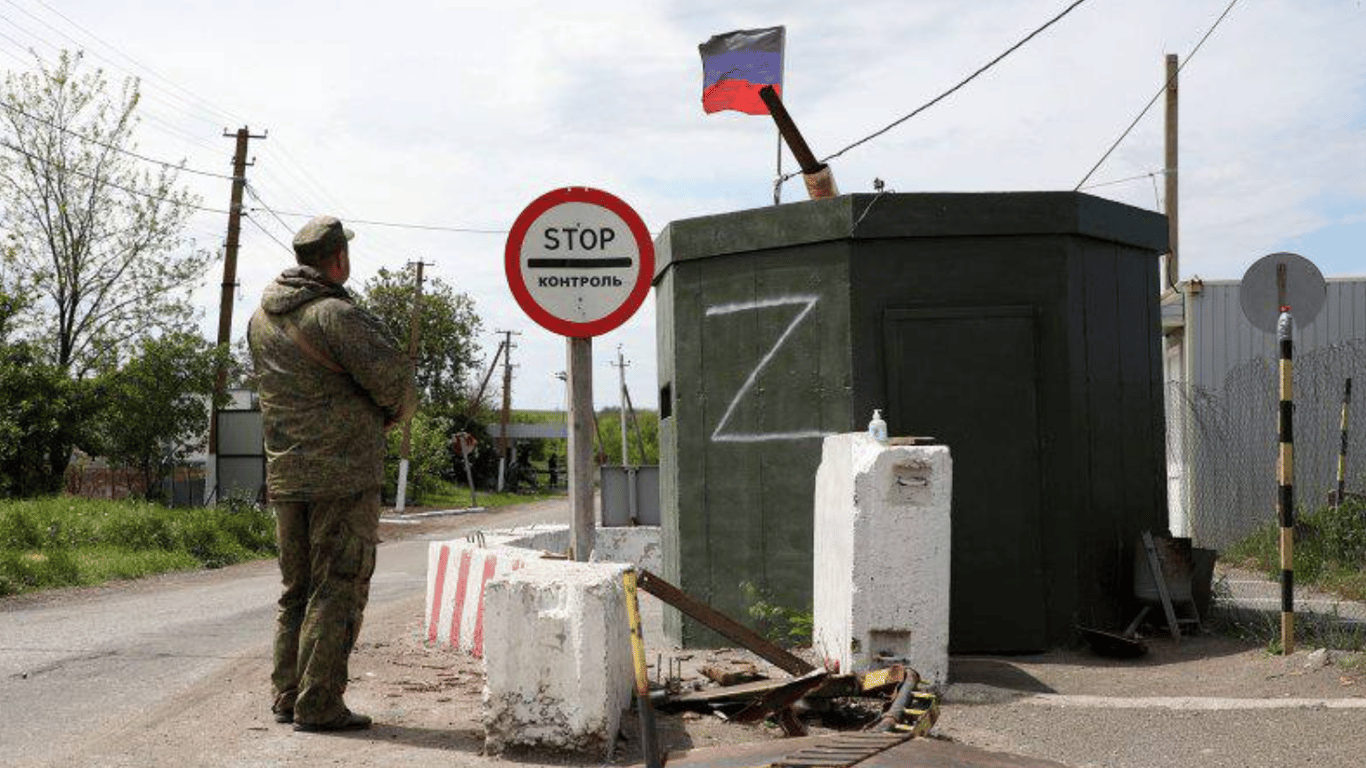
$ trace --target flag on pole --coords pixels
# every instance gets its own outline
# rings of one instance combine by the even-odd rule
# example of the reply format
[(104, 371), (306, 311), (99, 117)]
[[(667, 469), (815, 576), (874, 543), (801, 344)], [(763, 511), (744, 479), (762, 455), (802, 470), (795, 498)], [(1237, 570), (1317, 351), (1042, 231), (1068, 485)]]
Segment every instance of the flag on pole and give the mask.
[(757, 115), (768, 115), (769, 111), (759, 95), (760, 88), (771, 84), (781, 97), (785, 35), (785, 27), (776, 27), (735, 31), (714, 36), (699, 46), (704, 72), (702, 104), (707, 114), (729, 109)]

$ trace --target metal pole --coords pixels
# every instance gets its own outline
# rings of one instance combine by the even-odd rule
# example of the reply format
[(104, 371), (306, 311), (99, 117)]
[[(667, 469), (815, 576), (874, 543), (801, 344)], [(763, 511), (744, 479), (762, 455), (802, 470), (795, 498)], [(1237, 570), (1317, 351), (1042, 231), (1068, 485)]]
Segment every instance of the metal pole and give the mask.
[(471, 507), (478, 507), (477, 499), (474, 481), (473, 481), (471, 465), (469, 459), (468, 449), (465, 443), (462, 441), (460, 446), (465, 472), (470, 490), (471, 500)]
[(627, 407), (626, 384), (624, 371), (627, 364), (625, 360), (621, 345), (618, 345), (618, 360), (616, 366), (619, 370), (620, 402), (619, 412), (621, 449), (621, 466), (625, 467), (630, 464), (629, 459), (628, 434), (626, 419)]
[[(418, 352), (424, 264), (420, 259), (416, 264), (415, 292), (410, 321), (410, 337), (408, 355), (411, 365), (416, 369), (418, 358)], [(411, 428), (412, 416), (410, 415), (403, 423), (399, 473), (396, 492), (395, 510), (402, 513), (406, 506), (406, 490), (411, 450)]]
[(773, 190), (773, 198), (775, 206), (781, 204), (782, 168), (782, 158), (783, 138), (780, 130), (776, 134), (777, 138), (776, 163), (776, 172)]
[(567, 338), (567, 370), (570, 399), (567, 467), (569, 475), (569, 494), (572, 538), (571, 557), (579, 561), (587, 561), (594, 545), (595, 532), (593, 499), (594, 495), (592, 449), (594, 431), (592, 380), (592, 338)]
[(498, 445), (499, 457), (499, 470), (497, 490), (503, 491), (508, 458), (508, 426), (510, 419), (512, 373), (511, 352), (514, 347), (511, 341), (511, 336), (520, 332), (509, 331), (499, 331), (505, 335), (504, 350), (504, 371), (502, 405), (500, 420), (500, 432)]
[(636, 699), (641, 725), (643, 755), (646, 768), (662, 768), (654, 713), (650, 701), (648, 674), (639, 606), (636, 573), (628, 569), (623, 575), (623, 579), (631, 638)]
[(1179, 161), (1178, 146), (1178, 91), (1177, 74), (1179, 70), (1178, 56), (1169, 53), (1166, 57), (1166, 72), (1167, 78), (1166, 95), (1165, 150), (1164, 176), (1165, 182), (1165, 204), (1169, 233), (1169, 250), (1166, 269), (1168, 286), (1175, 287), (1179, 280), (1178, 215), (1178, 165)]
[(1283, 265), (1278, 265), (1279, 292), (1281, 303), (1277, 332), (1280, 350), (1279, 457), (1279, 498), (1281, 586), (1281, 636), (1282, 654), (1287, 655), (1294, 653), (1295, 639), (1294, 635), (1293, 564), (1295, 509), (1293, 480), (1294, 472), (1293, 428), (1293, 321), (1289, 305), (1285, 305), (1285, 271)]
[(1335, 507), (1339, 507), (1343, 504), (1345, 497), (1346, 460), (1348, 447), (1349, 407), (1351, 399), (1352, 380), (1349, 376), (1345, 381), (1340, 420), (1340, 445), (1337, 468), (1337, 485), (1335, 502)]

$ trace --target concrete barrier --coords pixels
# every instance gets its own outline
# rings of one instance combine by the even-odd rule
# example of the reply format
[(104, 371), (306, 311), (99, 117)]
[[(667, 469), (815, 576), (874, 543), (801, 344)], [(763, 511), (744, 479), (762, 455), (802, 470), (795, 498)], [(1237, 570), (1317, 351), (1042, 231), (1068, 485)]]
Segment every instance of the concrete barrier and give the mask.
[(862, 672), (875, 665), (878, 657), (903, 660), (918, 671), (924, 680), (940, 688), (948, 681), (951, 463), (949, 449), (942, 446), (885, 446), (860, 433), (827, 436), (816, 479), (814, 533), (813, 636), (815, 647), (829, 660), (838, 661), (842, 672)]
[(488, 582), (497, 575), (519, 569), (538, 556), (534, 553), (505, 548), (482, 548), (462, 540), (442, 542), (432, 542), (429, 547), (428, 577), (425, 622), (428, 644), (441, 645), (468, 652), (477, 657), (483, 656), (485, 632), (485, 592)]
[(545, 552), (563, 552), (569, 543), (569, 527), (560, 525), (481, 532), (470, 539), (430, 542), (425, 615), (428, 644), (467, 652), (484, 659), (486, 676), (485, 703), (486, 749), (495, 753), (511, 745), (540, 746), (569, 751), (607, 754), (615, 740), (622, 710), (630, 705), (633, 677), (621, 575), (629, 566), (660, 570), (659, 527), (598, 529), (593, 559), (595, 564), (541, 558)]
[(622, 565), (542, 560), (491, 579), (485, 587), (484, 625), (489, 641), (484, 650), (486, 685), (484, 693), (485, 750), (493, 755), (510, 746), (543, 747), (609, 757), (619, 729), (622, 711), (630, 705), (633, 677), (629, 636), (621, 577), (628, 567)]

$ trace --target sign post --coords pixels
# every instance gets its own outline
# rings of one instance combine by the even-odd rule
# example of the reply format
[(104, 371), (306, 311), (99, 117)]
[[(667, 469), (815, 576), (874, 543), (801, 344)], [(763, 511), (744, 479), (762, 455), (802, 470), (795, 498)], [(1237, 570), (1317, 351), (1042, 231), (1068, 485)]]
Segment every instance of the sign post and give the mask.
[(1323, 307), (1327, 288), (1321, 273), (1312, 262), (1297, 254), (1280, 252), (1263, 257), (1248, 268), (1240, 284), (1240, 303), (1247, 320), (1262, 331), (1276, 334), (1279, 355), (1278, 476), (1277, 510), (1280, 526), (1281, 602), (1281, 651), (1283, 655), (1293, 654), (1295, 647), (1294, 614), (1294, 533), (1296, 508), (1294, 491), (1293, 388), (1293, 307), (1306, 323), (1312, 321)]
[(536, 199), (516, 218), (505, 248), (505, 269), (510, 288), (520, 307), (539, 325), (566, 338), (569, 395), (568, 466), (572, 542), (570, 556), (579, 561), (589, 560), (595, 536), (592, 458), (593, 412), (592, 389), (592, 337), (615, 329), (633, 315), (648, 294), (654, 270), (653, 244), (642, 220), (630, 206), (610, 193), (590, 188), (574, 187), (553, 190)]

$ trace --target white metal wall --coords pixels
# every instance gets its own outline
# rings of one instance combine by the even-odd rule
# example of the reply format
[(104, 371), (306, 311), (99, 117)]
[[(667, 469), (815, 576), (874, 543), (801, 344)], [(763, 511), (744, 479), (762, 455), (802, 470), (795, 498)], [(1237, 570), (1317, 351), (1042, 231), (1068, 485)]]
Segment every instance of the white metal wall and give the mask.
[[(1192, 297), (1190, 315), (1185, 321), (1187, 343), (1191, 343), (1192, 367), (1190, 384), (1213, 393), (1221, 391), (1229, 370), (1257, 358), (1276, 359), (1275, 335), (1255, 328), (1244, 316), (1240, 304), (1239, 281), (1205, 281), (1203, 290)], [(1366, 277), (1328, 278), (1326, 299), (1322, 310), (1312, 322), (1296, 321), (1295, 352), (1297, 356), (1310, 350), (1350, 340), (1366, 338)]]
[[(1190, 296), (1182, 333), (1171, 338), (1166, 359), (1169, 505), (1169, 524), (1176, 535), (1191, 535), (1200, 546), (1225, 547), (1274, 517), (1275, 417), (1277, 396), (1275, 378), (1277, 351), (1274, 334), (1256, 329), (1243, 315), (1239, 299), (1239, 281), (1207, 281), (1200, 293)], [(1338, 441), (1337, 424), (1343, 378), (1353, 376), (1366, 380), (1366, 277), (1329, 278), (1323, 310), (1309, 323), (1297, 320), (1295, 338), (1296, 378), (1296, 484), (1304, 486), (1303, 504), (1318, 505), (1334, 474)], [(1356, 434), (1349, 452), (1348, 486), (1360, 485), (1361, 437)], [(1182, 355), (1189, 366), (1189, 382), (1182, 383)]]

